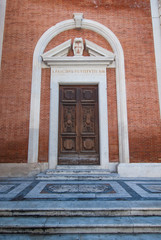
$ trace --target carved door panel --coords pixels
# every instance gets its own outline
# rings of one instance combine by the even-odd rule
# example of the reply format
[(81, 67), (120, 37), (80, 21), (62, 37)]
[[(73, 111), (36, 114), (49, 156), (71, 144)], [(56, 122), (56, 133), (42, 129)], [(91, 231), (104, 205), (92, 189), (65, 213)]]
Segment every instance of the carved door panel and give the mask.
[(98, 86), (60, 86), (60, 90), (59, 92), (60, 96), (59, 115), (59, 148), (58, 150), (59, 154), (58, 159), (58, 163), (62, 165), (77, 165), (81, 164), (82, 165), (99, 164), (99, 139), (98, 132), (99, 134), (98, 109)]

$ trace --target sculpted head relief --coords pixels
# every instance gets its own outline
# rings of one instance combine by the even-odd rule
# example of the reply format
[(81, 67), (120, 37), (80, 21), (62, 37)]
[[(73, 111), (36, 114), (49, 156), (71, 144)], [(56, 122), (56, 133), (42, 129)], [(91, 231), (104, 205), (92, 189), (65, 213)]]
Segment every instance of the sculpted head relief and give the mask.
[(73, 48), (74, 56), (82, 56), (83, 54), (84, 47), (83, 40), (82, 38), (75, 38), (73, 44)]

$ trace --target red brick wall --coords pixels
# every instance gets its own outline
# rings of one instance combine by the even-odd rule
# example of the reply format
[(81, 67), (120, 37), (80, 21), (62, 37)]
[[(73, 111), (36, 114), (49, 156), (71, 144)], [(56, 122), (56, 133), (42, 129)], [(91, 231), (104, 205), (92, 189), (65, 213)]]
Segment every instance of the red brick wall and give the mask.
[(111, 162), (117, 162), (119, 161), (119, 157), (118, 138), (118, 129), (117, 112), (117, 108), (116, 89), (116, 73), (115, 69), (107, 69), (107, 87), (108, 105), (108, 121), (109, 139), (109, 157)]
[[(120, 41), (124, 51), (125, 61), (127, 99), (129, 130), (130, 156), (131, 162), (154, 162), (161, 161), (161, 149), (160, 145), (161, 133), (161, 126), (159, 114), (158, 92), (157, 85), (153, 41), (151, 17), (149, 0), (84, 0), (80, 1), (76, 0), (71, 1), (59, 0), (7, 0), (6, 18), (3, 50), (0, 93), (2, 106), (2, 111), (0, 121), (1, 128), (0, 147), (0, 162), (27, 162), (28, 137), (30, 102), (33, 52), (38, 40), (47, 29), (59, 22), (67, 19), (71, 19), (74, 12), (83, 12), (85, 18), (94, 20), (99, 22), (110, 28), (116, 35)], [(49, 88), (50, 74), (48, 69), (43, 70), (40, 120), (39, 161), (47, 161), (48, 151), (49, 111)], [(118, 145), (116, 100), (115, 69), (107, 70), (108, 92), (110, 160), (113, 161), (118, 161)], [(47, 49), (49, 49), (71, 38), (80, 37), (86, 38), (110, 50), (109, 46), (103, 38), (86, 30), (71, 30), (61, 34), (51, 41)]]
[(41, 96), (40, 115), (40, 123), (39, 142), (39, 160), (40, 162), (44, 162), (48, 161), (48, 153), (49, 135), (49, 118), (50, 100), (50, 69), (43, 69), (42, 72), (42, 83)]

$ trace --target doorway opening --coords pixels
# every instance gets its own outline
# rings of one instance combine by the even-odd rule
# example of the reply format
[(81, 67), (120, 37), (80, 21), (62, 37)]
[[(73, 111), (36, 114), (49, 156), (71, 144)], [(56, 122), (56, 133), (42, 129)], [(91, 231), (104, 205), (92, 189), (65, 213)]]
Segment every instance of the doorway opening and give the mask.
[(59, 123), (58, 146), (58, 165), (100, 165), (99, 148), (99, 123), (98, 100), (98, 85), (59, 85)]

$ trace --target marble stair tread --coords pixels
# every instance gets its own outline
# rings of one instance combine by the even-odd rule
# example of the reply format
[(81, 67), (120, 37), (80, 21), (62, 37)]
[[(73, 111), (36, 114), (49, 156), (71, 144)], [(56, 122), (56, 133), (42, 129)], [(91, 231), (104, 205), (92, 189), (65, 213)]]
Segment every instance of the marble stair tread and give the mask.
[(46, 179), (47, 180), (66, 180), (78, 180), (76, 179), (83, 180), (103, 180), (110, 179), (119, 178), (118, 174), (114, 173), (108, 173), (110, 172), (104, 173), (106, 172), (94, 173), (87, 172), (85, 173), (80, 171), (78, 172), (68, 172), (64, 171), (60, 172), (54, 171), (56, 172), (48, 173), (41, 173), (37, 175), (35, 179), (38, 180)]
[(1, 201), (0, 208), (0, 217), (24, 216), (70, 216), (88, 216), (129, 216), (161, 216), (161, 201), (128, 201), (127, 202), (123, 201), (93, 201), (95, 202), (86, 201), (46, 201)]
[(14, 232), (19, 233), (34, 233), (40, 233), (40, 234), (45, 232), (49, 234), (52, 233), (111, 233), (141, 233), (139, 232), (146, 233), (161, 233), (161, 217), (155, 216), (149, 217), (1, 217), (0, 222), (0, 233), (10, 233)]
[(96, 175), (103, 174), (108, 174), (112, 173), (108, 170), (100, 169), (92, 169), (94, 170), (88, 169), (56, 169), (54, 170), (48, 170), (47, 169), (46, 174), (76, 174), (83, 175), (88, 174), (86, 175), (91, 174), (89, 175), (94, 174), (98, 174)]
[(6, 240), (10, 239), (15, 240), (33, 240), (37, 239), (50, 240), (91, 240), (118, 240), (116, 239), (123, 240), (147, 240), (157, 240), (161, 239), (161, 235), (156, 233), (152, 234), (154, 233), (135, 234), (126, 234), (128, 233), (122, 234), (109, 234), (111, 233), (102, 234), (100, 235), (99, 233), (93, 234), (70, 234), (66, 233), (68, 234), (51, 234), (53, 235), (43, 234), (41, 235), (41, 239), (39, 234), (34, 234), (34, 236), (29, 234), (1, 234), (0, 236), (0, 240)]

